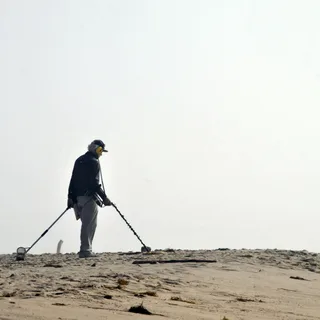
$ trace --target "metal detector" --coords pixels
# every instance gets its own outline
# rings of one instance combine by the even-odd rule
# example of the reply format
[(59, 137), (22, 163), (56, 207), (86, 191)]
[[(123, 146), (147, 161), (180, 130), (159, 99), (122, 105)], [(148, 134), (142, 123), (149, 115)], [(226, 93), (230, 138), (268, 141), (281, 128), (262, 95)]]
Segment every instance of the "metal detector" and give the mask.
[(141, 252), (151, 252), (151, 247), (147, 247), (132, 227), (127, 221), (116, 206), (116, 205), (112, 203), (112, 205), (119, 214), (124, 221), (125, 221), (128, 226), (132, 231), (141, 243), (144, 246), (142, 247), (141, 248)]
[(44, 235), (49, 231), (52, 227), (67, 211), (71, 207), (67, 207), (64, 212), (51, 224), (49, 228), (45, 230), (37, 240), (29, 247), (18, 247), (16, 253), (16, 259), (17, 261), (21, 261), (25, 260), (25, 256)]
[[(113, 206), (117, 212), (118, 212), (121, 217), (126, 223), (131, 230), (138, 239), (143, 246), (141, 247), (141, 251), (142, 253), (147, 252), (151, 252), (151, 247), (146, 246), (139, 236), (128, 222), (121, 212), (120, 211), (116, 206), (115, 204), (111, 202), (111, 206)], [(96, 203), (102, 208), (106, 207), (105, 206), (103, 203), (103, 199), (97, 194), (95, 194), (94, 197)]]
[[(146, 246), (132, 227), (127, 221), (123, 215), (119, 210), (114, 203), (111, 202), (111, 204), (119, 214), (121, 217), (126, 223), (131, 230), (138, 239), (143, 246), (141, 247), (141, 251), (142, 253), (147, 252), (151, 252), (151, 247)], [(95, 194), (95, 200), (97, 204), (101, 207), (104, 207), (103, 203), (103, 199), (97, 194)], [(105, 190), (102, 173), (100, 162), (99, 160), (98, 160), (100, 175), (102, 186), (104, 192), (105, 194)]]

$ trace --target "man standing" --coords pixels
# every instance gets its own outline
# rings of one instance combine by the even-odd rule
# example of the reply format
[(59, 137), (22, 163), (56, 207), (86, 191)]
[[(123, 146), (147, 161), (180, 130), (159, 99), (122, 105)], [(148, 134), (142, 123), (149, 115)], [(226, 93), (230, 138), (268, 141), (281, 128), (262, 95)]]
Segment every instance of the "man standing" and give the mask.
[(94, 140), (88, 147), (88, 151), (79, 157), (75, 162), (68, 190), (68, 208), (73, 208), (77, 219), (81, 219), (82, 224), (80, 238), (81, 242), (79, 254), (79, 258), (84, 258), (96, 256), (92, 252), (92, 244), (97, 225), (97, 220), (98, 208), (97, 204), (99, 199), (97, 196), (101, 198), (105, 206), (110, 206), (112, 204), (106, 195), (99, 182), (100, 167), (99, 160), (103, 152), (108, 152), (105, 148), (105, 144), (100, 140)]

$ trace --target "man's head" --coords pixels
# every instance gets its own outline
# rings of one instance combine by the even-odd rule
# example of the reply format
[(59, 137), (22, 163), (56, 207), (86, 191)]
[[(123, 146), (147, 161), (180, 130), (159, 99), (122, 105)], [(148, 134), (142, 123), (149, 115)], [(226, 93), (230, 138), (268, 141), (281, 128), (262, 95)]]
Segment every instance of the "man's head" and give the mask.
[(102, 140), (95, 140), (91, 142), (88, 147), (88, 151), (93, 153), (93, 154), (99, 158), (102, 154), (104, 152), (109, 152), (105, 149), (105, 145)]

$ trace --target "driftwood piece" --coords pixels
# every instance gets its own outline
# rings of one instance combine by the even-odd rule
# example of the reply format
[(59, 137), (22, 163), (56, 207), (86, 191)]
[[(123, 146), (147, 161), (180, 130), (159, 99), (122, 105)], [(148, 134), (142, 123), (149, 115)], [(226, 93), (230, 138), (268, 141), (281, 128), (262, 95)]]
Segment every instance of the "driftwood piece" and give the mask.
[(148, 264), (167, 263), (205, 263), (216, 263), (217, 261), (218, 260), (213, 260), (195, 259), (184, 259), (178, 260), (172, 259), (174, 260), (136, 260), (131, 263), (134, 264)]
[(63, 242), (63, 240), (61, 240), (58, 242), (57, 249), (56, 253), (59, 254), (61, 253), (61, 249)]

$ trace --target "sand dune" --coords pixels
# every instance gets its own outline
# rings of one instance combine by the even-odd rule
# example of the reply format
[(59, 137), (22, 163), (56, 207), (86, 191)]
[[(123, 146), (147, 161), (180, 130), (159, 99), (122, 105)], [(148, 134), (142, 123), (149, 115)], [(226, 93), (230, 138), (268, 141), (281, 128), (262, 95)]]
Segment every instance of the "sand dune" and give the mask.
[[(29, 319), (45, 320), (52, 319), (70, 320), (75, 319), (155, 319), (210, 319), (214, 320), (229, 319), (320, 319), (320, 255), (304, 251), (260, 250), (220, 250), (171, 250), (155, 251), (150, 254), (134, 253), (101, 253), (96, 259), (78, 259), (76, 254), (50, 254), (36, 255), (28, 254), (25, 261), (16, 262), (13, 255), (0, 255), (0, 320)], [(129, 308), (141, 305), (153, 315), (129, 312)], [(176, 262), (178, 260), (193, 260), (193, 262)], [(144, 263), (159, 260), (163, 263)]]

